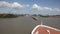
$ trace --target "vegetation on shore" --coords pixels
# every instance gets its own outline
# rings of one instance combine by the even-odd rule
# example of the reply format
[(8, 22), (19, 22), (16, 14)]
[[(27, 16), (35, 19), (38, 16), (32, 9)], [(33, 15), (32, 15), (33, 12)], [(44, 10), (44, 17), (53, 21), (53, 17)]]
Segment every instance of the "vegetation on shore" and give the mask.
[(0, 18), (14, 18), (18, 17), (18, 15), (10, 14), (0, 14)]
[(34, 14), (34, 15), (31, 16), (35, 16), (46, 17), (52, 17), (55, 18), (53, 17), (60, 18), (60, 15), (45, 15), (37, 14), (39, 15)]

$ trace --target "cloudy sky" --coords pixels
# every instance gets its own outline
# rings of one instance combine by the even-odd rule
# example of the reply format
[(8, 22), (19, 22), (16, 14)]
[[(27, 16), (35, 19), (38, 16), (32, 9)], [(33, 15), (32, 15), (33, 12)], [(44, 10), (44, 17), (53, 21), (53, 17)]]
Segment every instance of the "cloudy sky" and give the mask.
[(37, 14), (50, 15), (60, 15), (60, 0), (0, 0), (0, 13), (7, 13), (20, 14)]

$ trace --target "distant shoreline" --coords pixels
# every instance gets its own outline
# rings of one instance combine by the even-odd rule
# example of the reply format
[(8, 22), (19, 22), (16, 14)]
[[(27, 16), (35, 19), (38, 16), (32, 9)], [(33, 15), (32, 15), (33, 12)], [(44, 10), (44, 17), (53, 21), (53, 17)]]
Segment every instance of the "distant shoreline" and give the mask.
[[(22, 16), (30, 15), (28, 14), (0, 14), (0, 18), (15, 18), (20, 16), (24, 17)], [(53, 18), (60, 18), (60, 15), (51, 15), (53, 16), (49, 15), (42, 15), (38, 14), (40, 15), (38, 15), (34, 14), (30, 16), (38, 16), (42, 17)]]
[(0, 14), (0, 18), (14, 18), (18, 17), (18, 15), (10, 14)]

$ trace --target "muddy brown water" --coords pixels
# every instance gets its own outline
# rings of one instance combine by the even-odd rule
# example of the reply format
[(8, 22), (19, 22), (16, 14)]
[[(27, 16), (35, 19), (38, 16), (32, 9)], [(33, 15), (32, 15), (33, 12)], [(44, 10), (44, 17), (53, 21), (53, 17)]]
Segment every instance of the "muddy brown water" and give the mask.
[[(37, 22), (32, 19), (31, 17), (20, 17), (22, 16), (15, 18), (0, 18), (0, 34), (30, 34), (30, 33), (33, 29), (34, 27), (40, 24), (41, 24), (41, 18), (40, 17), (36, 17), (38, 18), (38, 21)], [(55, 28), (60, 29), (60, 18), (42, 18), (43, 22), (44, 25), (50, 26)]]

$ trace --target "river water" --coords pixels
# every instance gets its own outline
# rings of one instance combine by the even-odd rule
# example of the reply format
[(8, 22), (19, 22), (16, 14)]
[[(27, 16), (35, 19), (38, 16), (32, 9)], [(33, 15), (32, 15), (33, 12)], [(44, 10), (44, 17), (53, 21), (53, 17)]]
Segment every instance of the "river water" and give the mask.
[(40, 24), (41, 24), (41, 19), (43, 23), (43, 25), (45, 25), (50, 26), (55, 28), (60, 29), (60, 18), (45, 18), (47, 17), (43, 18), (37, 17), (38, 19), (38, 21), (33, 20), (31, 17), (25, 17), (19, 16), (21, 17), (13, 18), (0, 18), (0, 34), (30, 34), (34, 27)]

